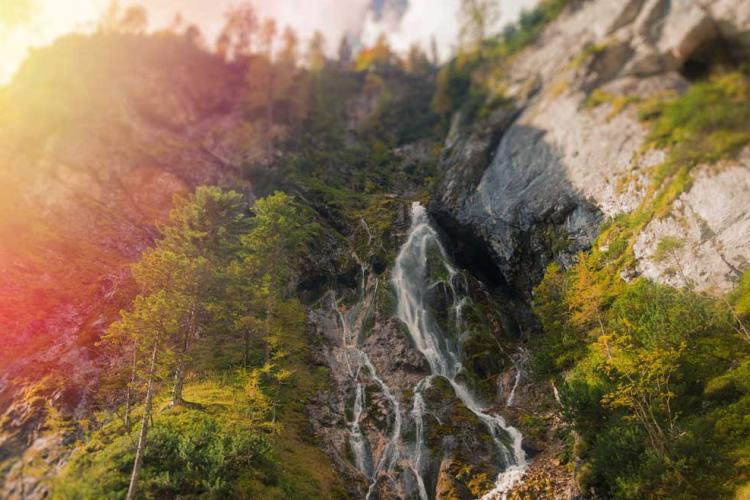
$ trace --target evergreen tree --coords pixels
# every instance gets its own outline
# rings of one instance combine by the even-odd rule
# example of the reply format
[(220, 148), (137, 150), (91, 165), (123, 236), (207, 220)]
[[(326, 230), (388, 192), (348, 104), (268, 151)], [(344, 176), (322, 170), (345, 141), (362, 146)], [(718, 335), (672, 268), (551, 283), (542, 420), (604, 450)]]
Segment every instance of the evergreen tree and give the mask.
[(309, 43), (306, 57), (308, 66), (312, 71), (316, 72), (321, 70), (325, 67), (326, 61), (325, 50), (326, 42), (325, 37), (322, 32), (316, 31), (313, 35)]
[(181, 326), (181, 313), (185, 308), (185, 297), (162, 290), (149, 295), (141, 295), (136, 298), (130, 311), (123, 312), (120, 319), (111, 326), (105, 338), (128, 338), (140, 354), (136, 359), (145, 359), (148, 363), (134, 364), (134, 370), (140, 372), (139, 377), (147, 382), (144, 408), (127, 498), (134, 499), (137, 493), (140, 472), (144, 456), (153, 405), (153, 397), (159, 383), (165, 376), (164, 367), (169, 365), (174, 353), (174, 340)]
[(287, 26), (282, 35), (283, 45), (279, 57), (279, 61), (284, 65), (293, 68), (297, 66), (299, 54), (298, 55), (299, 47), (299, 39), (296, 33), (292, 28)]
[(469, 51), (480, 50), (482, 43), (487, 37), (490, 31), (497, 23), (500, 17), (499, 0), (461, 0), (460, 9), (460, 38), (463, 49)]
[(271, 60), (273, 56), (273, 45), (277, 32), (276, 20), (269, 18), (264, 20), (260, 28), (260, 47), (261, 53)]
[(340, 65), (345, 68), (349, 67), (352, 61), (353, 54), (351, 45), (347, 34), (342, 36), (339, 46), (338, 55), (338, 60)]
[(258, 33), (258, 20), (256, 12), (251, 4), (245, 3), (231, 8), (225, 15), (225, 23), (219, 35), (217, 42), (217, 52), (229, 58), (245, 57), (251, 54), (253, 49), (253, 43)]

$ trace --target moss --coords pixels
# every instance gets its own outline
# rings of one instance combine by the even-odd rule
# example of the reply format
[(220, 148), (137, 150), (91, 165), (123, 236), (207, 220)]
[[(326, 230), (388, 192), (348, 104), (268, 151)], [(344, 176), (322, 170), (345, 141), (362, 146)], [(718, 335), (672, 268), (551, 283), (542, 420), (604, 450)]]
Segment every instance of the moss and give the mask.
[(649, 138), (649, 144), (658, 147), (672, 147), (672, 157), (680, 163), (714, 162), (735, 152), (750, 141), (750, 79), (742, 73), (736, 72), (714, 77), (706, 81), (694, 84), (683, 96), (648, 100), (641, 108), (640, 114), (641, 118), (652, 122), (652, 128)]
[(612, 119), (621, 113), (624, 109), (633, 104), (640, 102), (640, 98), (636, 96), (617, 94), (612, 94), (596, 88), (589, 96), (586, 101), (586, 106), (590, 108), (595, 108), (604, 105), (610, 105), (610, 111), (606, 117), (607, 121)]
[(738, 288), (731, 297), (731, 301), (734, 306), (736, 314), (742, 317), (747, 317), (750, 313), (750, 268), (742, 276)]
[(529, 436), (534, 442), (542, 442), (546, 439), (547, 433), (550, 427), (550, 418), (546, 416), (525, 414), (521, 418), (520, 425), (524, 432), (524, 434)]
[(587, 43), (584, 47), (582, 51), (571, 61), (570, 66), (571, 69), (577, 69), (581, 67), (593, 56), (598, 55), (602, 53), (607, 49), (608, 45), (601, 43)]
[(547, 247), (550, 248), (555, 255), (559, 255), (568, 250), (572, 244), (572, 240), (564, 227), (550, 224), (543, 229), (542, 236), (547, 242)]
[[(602, 281), (612, 285), (612, 277), (635, 266), (633, 247), (636, 237), (651, 220), (669, 215), (674, 201), (692, 186), (692, 171), (697, 164), (714, 162), (730, 156), (750, 142), (750, 79), (741, 73), (729, 73), (694, 85), (682, 96), (663, 94), (645, 100), (639, 104), (639, 117), (652, 126), (646, 147), (667, 148), (667, 159), (651, 170), (651, 183), (639, 207), (629, 214), (621, 215), (609, 221), (602, 229), (590, 257), (593, 266), (600, 269)], [(595, 102), (610, 100), (607, 95), (594, 92)]]
[(377, 316), (381, 318), (385, 318), (393, 316), (396, 313), (397, 301), (396, 293), (390, 281), (391, 280), (381, 280), (378, 284), (377, 294), (375, 298)]

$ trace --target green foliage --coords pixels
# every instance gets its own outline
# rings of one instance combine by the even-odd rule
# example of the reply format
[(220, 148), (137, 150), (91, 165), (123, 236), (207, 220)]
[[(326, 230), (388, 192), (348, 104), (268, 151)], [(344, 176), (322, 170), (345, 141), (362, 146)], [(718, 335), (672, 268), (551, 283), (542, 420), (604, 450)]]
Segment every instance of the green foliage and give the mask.
[(433, 91), (433, 81), (420, 76), (410, 75), (405, 75), (383, 83), (384, 87), (377, 97), (372, 112), (359, 127), (359, 132), (364, 140), (373, 144), (380, 142), (392, 146), (399, 146), (415, 142), (426, 137), (431, 137), (436, 123), (436, 117), (430, 106), (430, 96)]
[[(141, 472), (140, 491), (145, 498), (241, 497), (274, 498), (329, 498), (338, 495), (338, 480), (330, 468), (318, 466), (326, 460), (321, 451), (303, 438), (304, 402), (325, 384), (328, 374), (313, 368), (304, 306), (291, 296), (311, 247), (322, 234), (312, 211), (281, 192), (256, 200), (251, 213), (240, 195), (207, 186), (184, 198), (178, 198), (167, 224), (161, 230), (164, 236), (132, 269), (141, 293), (102, 338), (100, 348), (109, 353), (117, 367), (112, 376), (119, 379), (102, 387), (108, 392), (119, 384), (125, 388), (110, 406), (116, 411), (100, 415), (105, 424), (93, 431), (76, 451), (53, 491), (58, 498), (121, 498), (127, 489), (139, 428), (126, 423), (141, 417), (148, 407), (141, 400), (148, 380), (156, 383), (156, 405)], [(156, 352), (156, 373), (149, 371), (152, 352)], [(175, 380), (174, 391), (164, 386), (166, 380)]]
[(240, 236), (247, 230), (249, 223), (246, 208), (246, 203), (241, 194), (234, 191), (225, 191), (215, 186), (201, 186), (187, 196), (177, 196), (174, 201), (174, 207), (170, 213), (169, 222), (165, 227), (161, 228), (164, 238), (159, 244), (159, 248), (165, 248), (188, 257), (200, 256), (206, 258), (215, 256), (226, 259), (234, 254), (238, 249)]
[(735, 152), (750, 141), (750, 79), (742, 73), (736, 72), (713, 77), (706, 81), (694, 84), (684, 95), (675, 98), (648, 102), (641, 111), (641, 116), (653, 120), (653, 126), (650, 139), (654, 146), (672, 148), (673, 161), (681, 163), (713, 162)]
[(197, 414), (182, 418), (171, 419), (153, 429), (144, 466), (147, 474), (151, 476), (149, 488), (156, 497), (166, 497), (208, 494), (212, 496), (225, 495), (242, 472), (252, 467), (259, 469), (272, 465), (272, 449), (271, 442), (267, 435), (248, 432), (238, 434), (229, 428), (223, 426), (210, 416)]
[(548, 268), (545, 278), (535, 290), (534, 299), (534, 309), (542, 323), (545, 333), (539, 340), (532, 362), (533, 371), (540, 376), (549, 376), (573, 366), (576, 361), (585, 355), (585, 335), (581, 335), (579, 329), (571, 327), (568, 323), (568, 309), (563, 305), (566, 298), (569, 278), (554, 262)]
[(587, 99), (585, 104), (590, 107), (597, 107), (605, 104), (609, 104), (611, 108), (610, 112), (608, 115), (608, 120), (613, 118), (619, 114), (628, 106), (639, 101), (639, 98), (635, 96), (619, 94), (612, 94), (605, 92), (600, 89), (595, 89)]
[[(493, 16), (492, 7), (483, 2), (470, 1), (463, 4), (464, 15), (467, 22), (469, 44), (453, 59), (439, 70), (436, 80), (436, 87), (432, 102), (432, 108), (436, 114), (442, 118), (442, 126), (444, 130), (452, 114), (460, 110), (465, 120), (470, 121), (476, 117), (483, 118), (494, 108), (504, 104), (505, 100), (503, 94), (487, 83), (487, 76), (502, 66), (502, 62), (534, 42), (547, 24), (557, 18), (570, 0), (543, 0), (532, 10), (523, 12), (518, 25), (508, 25), (501, 34), (491, 38), (483, 38), (487, 35), (485, 21)], [(484, 40), (477, 40), (478, 36)]]
[(518, 25), (506, 27), (501, 37), (491, 43), (493, 56), (507, 57), (521, 50), (534, 42), (548, 23), (556, 19), (570, 2), (570, 0), (542, 0), (531, 10), (522, 12)]
[(253, 206), (254, 217), (252, 218), (249, 231), (242, 238), (241, 265), (245, 276), (253, 276), (249, 285), (258, 288), (262, 281), (273, 290), (288, 291), (290, 280), (302, 266), (311, 244), (321, 235), (321, 227), (315, 220), (310, 210), (294, 202), (293, 198), (281, 192), (276, 193), (258, 200)]
[(585, 461), (578, 478), (582, 487), (593, 487), (619, 498), (669, 497), (694, 498), (709, 495), (727, 496), (750, 471), (746, 450), (750, 434), (750, 423), (743, 417), (750, 400), (750, 388), (744, 380), (750, 361), (750, 343), (744, 343), (726, 304), (685, 289), (679, 290), (641, 280), (611, 288), (608, 280), (593, 267), (596, 262), (581, 255), (578, 264), (567, 273), (552, 265), (534, 295), (535, 310), (545, 327), (545, 335), (535, 343), (533, 366), (536, 377), (561, 379), (560, 390), (566, 419), (573, 423), (583, 442), (576, 450)]
[[(238, 482), (249, 474), (271, 484), (278, 480), (277, 462), (273, 452), (273, 437), (246, 416), (253, 403), (253, 399), (243, 397), (242, 385), (249, 375), (239, 372), (225, 378), (211, 377), (203, 382), (186, 386), (186, 393), (192, 398), (203, 402), (205, 409), (178, 409), (156, 413), (145, 458), (141, 485), (144, 498), (198, 497), (223, 498), (232, 494)], [(112, 420), (87, 439), (86, 443), (75, 451), (53, 489), (55, 498), (122, 498), (127, 488), (134, 452), (135, 429), (132, 434), (122, 433), (118, 420)]]
[(746, 317), (750, 316), (750, 271), (746, 271), (741, 278), (739, 286), (733, 297), (734, 306), (735, 306), (736, 313), (742, 317)]
[(472, 73), (480, 67), (481, 59), (476, 54), (461, 54), (442, 67), (439, 71), (436, 80), (436, 88), (432, 103), (433, 110), (445, 119), (458, 110), (465, 106), (469, 118), (475, 114), (481, 104), (486, 98), (486, 91), (481, 87), (473, 83)]

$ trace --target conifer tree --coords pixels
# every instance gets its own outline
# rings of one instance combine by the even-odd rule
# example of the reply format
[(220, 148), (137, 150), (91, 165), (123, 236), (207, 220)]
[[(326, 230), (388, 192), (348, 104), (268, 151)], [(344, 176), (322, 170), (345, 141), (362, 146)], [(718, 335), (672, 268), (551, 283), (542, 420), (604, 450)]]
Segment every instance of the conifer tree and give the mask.
[(307, 60), (308, 67), (313, 71), (319, 71), (323, 69), (326, 63), (325, 50), (326, 40), (322, 32), (316, 31), (313, 35), (308, 45)]
[(469, 51), (480, 50), (482, 43), (489, 34), (491, 29), (496, 25), (500, 17), (499, 0), (461, 0), (460, 9), (460, 37), (463, 49)]

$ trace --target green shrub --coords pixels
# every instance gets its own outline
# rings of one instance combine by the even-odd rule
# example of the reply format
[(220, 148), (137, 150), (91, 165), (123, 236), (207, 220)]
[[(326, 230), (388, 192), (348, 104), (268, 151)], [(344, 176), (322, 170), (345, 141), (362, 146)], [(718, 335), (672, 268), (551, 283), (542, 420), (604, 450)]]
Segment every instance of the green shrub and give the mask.
[(743, 146), (750, 143), (750, 79), (742, 73), (735, 72), (714, 77), (706, 81), (693, 84), (684, 95), (664, 100), (651, 101), (645, 104), (641, 112), (642, 117), (653, 120), (650, 142), (656, 147), (673, 147), (673, 161), (680, 163), (695, 163), (703, 161), (713, 162), (737, 151)]
[[(604, 273), (592, 272), (590, 260), (581, 255), (581, 261), (566, 273), (552, 265), (534, 295), (535, 310), (546, 329), (534, 350), (536, 376), (558, 378), (564, 418), (572, 424), (586, 446), (575, 446), (585, 464), (578, 478), (581, 484), (617, 498), (669, 497), (673, 498), (728, 497), (750, 472), (750, 343), (743, 342), (728, 304), (686, 289), (679, 290), (640, 279), (596, 292), (613, 297), (597, 306), (602, 318), (600, 325), (577, 318), (579, 302), (590, 302), (591, 291), (610, 282)], [(593, 307), (586, 314), (597, 314)]]
[(237, 433), (234, 428), (220, 424), (214, 417), (195, 412), (162, 422), (153, 428), (144, 462), (144, 487), (155, 497), (195, 496), (206, 495), (219, 497), (227, 493), (236, 479), (244, 472), (252, 468), (261, 472), (263, 478), (270, 483), (273, 462), (271, 443), (267, 435), (248, 432)]

